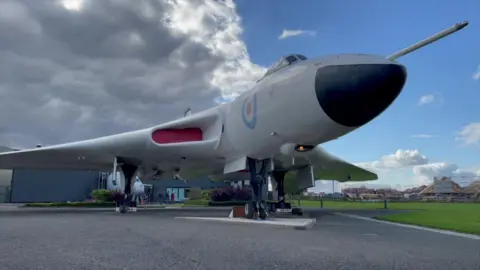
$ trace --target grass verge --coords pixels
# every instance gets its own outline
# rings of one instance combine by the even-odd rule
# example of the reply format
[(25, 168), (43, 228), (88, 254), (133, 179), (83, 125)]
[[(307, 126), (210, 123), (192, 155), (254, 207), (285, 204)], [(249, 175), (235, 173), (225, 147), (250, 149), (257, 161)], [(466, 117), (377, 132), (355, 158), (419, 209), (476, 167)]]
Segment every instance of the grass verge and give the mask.
[[(476, 203), (413, 203), (411, 208), (419, 211), (381, 216), (377, 217), (377, 219), (382, 220), (407, 224), (416, 225), (433, 228), (449, 230), (480, 235), (480, 204)], [(402, 204), (404, 205), (394, 204), (389, 209), (408, 209), (408, 203)]]
[[(455, 203), (433, 202), (388, 202), (387, 207), (391, 210), (419, 210), (417, 211), (387, 215), (382, 215), (376, 218), (382, 220), (406, 224), (417, 225), (427, 227), (480, 235), (480, 203)], [(372, 209), (384, 209), (384, 202), (360, 202), (330, 201), (326, 200), (322, 203), (324, 208), (336, 209)], [(320, 201), (310, 200), (301, 200), (301, 207), (320, 208), (321, 204)]]

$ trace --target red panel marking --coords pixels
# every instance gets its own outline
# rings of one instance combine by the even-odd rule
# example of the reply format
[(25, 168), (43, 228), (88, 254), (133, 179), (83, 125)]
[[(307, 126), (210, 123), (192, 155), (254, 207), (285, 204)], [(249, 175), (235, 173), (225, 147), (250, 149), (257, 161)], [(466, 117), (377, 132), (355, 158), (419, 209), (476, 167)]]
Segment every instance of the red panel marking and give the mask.
[(177, 143), (188, 142), (199, 141), (203, 141), (203, 131), (199, 128), (186, 128), (184, 129), (165, 129), (157, 130), (152, 133), (152, 140), (156, 143), (160, 144)]

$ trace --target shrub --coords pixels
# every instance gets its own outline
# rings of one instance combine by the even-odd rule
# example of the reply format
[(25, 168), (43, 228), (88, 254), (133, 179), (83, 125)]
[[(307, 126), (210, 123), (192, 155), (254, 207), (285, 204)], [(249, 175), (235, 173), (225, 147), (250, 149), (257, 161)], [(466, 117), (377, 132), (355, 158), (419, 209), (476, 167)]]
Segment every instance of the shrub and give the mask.
[(239, 201), (247, 201), (251, 199), (252, 197), (251, 188), (237, 188), (232, 199), (232, 200)]
[(210, 201), (217, 202), (222, 202), (235, 200), (238, 201), (246, 201), (250, 199), (251, 199), (251, 193), (250, 189), (246, 188), (242, 188), (224, 187), (226, 188), (221, 188), (211, 191), (210, 196)]
[(208, 206), (243, 206), (248, 202), (246, 201), (210, 201), (209, 203), (208, 201)]
[(217, 202), (230, 201), (232, 197), (233, 193), (231, 193), (231, 190), (226, 188), (220, 188), (213, 190), (210, 194), (210, 200), (213, 201)]
[(91, 194), (92, 198), (97, 201), (108, 201), (111, 192), (110, 190), (102, 189), (95, 189), (97, 190), (93, 190)]
[(92, 198), (96, 201), (104, 202), (108, 202), (115, 201), (119, 199), (123, 199), (123, 193), (119, 191), (113, 190), (102, 189), (92, 190)]
[(211, 193), (214, 191), (212, 190), (202, 190), (201, 192), (201, 196), (203, 200), (209, 200), (211, 197)]

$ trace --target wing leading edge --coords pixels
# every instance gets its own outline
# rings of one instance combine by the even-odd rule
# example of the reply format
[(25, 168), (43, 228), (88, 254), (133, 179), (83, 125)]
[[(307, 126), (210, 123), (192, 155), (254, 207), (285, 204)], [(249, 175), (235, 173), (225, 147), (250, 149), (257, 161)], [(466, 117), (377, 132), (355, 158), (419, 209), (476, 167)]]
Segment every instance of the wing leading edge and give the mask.
[(146, 140), (151, 133), (151, 129), (145, 129), (136, 131), (109, 136), (88, 140), (36, 148), (17, 151), (6, 152), (0, 153), (0, 169), (67, 169), (90, 170), (98, 170), (111, 169), (113, 161), (116, 156), (134, 157), (136, 153), (143, 151), (146, 146)]
[(357, 181), (368, 181), (377, 180), (378, 178), (377, 174), (364, 169), (347, 162), (335, 156), (330, 154), (324, 150), (319, 146), (318, 146), (308, 154), (307, 159), (314, 169), (314, 172), (316, 179), (329, 180), (335, 180), (340, 182)]

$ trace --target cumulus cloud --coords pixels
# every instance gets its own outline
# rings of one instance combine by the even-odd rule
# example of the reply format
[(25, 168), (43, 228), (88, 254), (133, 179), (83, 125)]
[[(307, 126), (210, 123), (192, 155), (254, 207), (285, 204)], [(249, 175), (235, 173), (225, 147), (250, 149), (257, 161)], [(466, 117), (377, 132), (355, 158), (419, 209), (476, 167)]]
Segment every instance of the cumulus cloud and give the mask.
[(417, 183), (431, 183), (434, 177), (452, 177), (452, 179), (458, 183), (463, 185), (467, 184), (476, 179), (480, 176), (480, 171), (476, 173), (475, 172), (459, 169), (458, 165), (442, 162), (436, 162), (438, 163), (433, 163), (415, 166), (413, 168), (413, 172)]
[(465, 145), (479, 145), (480, 143), (480, 122), (474, 122), (476, 123), (471, 123), (463, 127), (456, 138), (456, 140), (460, 141)]
[(377, 169), (395, 169), (407, 167), (416, 165), (420, 165), (428, 163), (428, 158), (421, 154), (419, 150), (404, 150), (398, 149), (395, 153), (387, 155), (382, 156), (378, 161), (360, 163), (355, 164), (366, 169), (376, 170)]
[(242, 31), (241, 22), (232, 0), (220, 1), (209, 0), (203, 1), (178, 0), (174, 1), (88, 0), (71, 0), (67, 1), (49, 0), (40, 1), (18, 0), (5, 0), (0, 2), (0, 83), (0, 143), (18, 147), (31, 147), (38, 143), (50, 144), (95, 137), (147, 127), (182, 116), (184, 110), (189, 107), (196, 111), (213, 106), (219, 100), (231, 99), (248, 88), (265, 73), (265, 68), (251, 63), (245, 44), (241, 38)]
[(303, 35), (316, 36), (316, 31), (310, 30), (290, 30), (284, 29), (282, 33), (278, 38), (280, 40), (282, 40), (290, 37), (299, 36)]
[[(452, 177), (453, 180), (462, 185), (466, 185), (473, 181), (480, 179), (480, 170), (477, 168), (461, 169), (455, 164), (443, 162), (428, 163), (429, 159), (418, 150), (398, 150), (393, 154), (382, 156), (378, 161), (359, 163), (356, 165), (372, 171), (376, 171), (379, 176), (379, 183), (375, 181), (357, 184), (363, 184), (370, 188), (377, 184), (386, 185), (398, 189), (403, 189), (425, 184), (430, 184), (434, 177)], [(351, 186), (352, 182), (347, 185)], [(392, 181), (397, 182), (392, 184)]]

